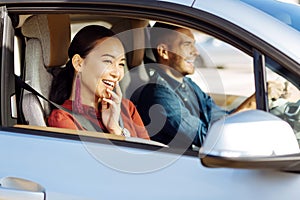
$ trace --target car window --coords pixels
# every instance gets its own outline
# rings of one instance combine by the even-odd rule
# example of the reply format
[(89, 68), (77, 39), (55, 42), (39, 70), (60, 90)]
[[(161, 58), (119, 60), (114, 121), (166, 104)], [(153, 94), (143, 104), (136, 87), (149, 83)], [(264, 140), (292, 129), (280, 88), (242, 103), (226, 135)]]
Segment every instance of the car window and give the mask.
[[(190, 29), (195, 40), (195, 44), (198, 54), (195, 58), (193, 65), (195, 69), (194, 73), (187, 75), (203, 92), (206, 98), (212, 98), (216, 105), (220, 107), (220, 115), (224, 115), (232, 113), (242, 102), (255, 93), (255, 81), (253, 69), (253, 58), (236, 47), (214, 36), (194, 29)], [(143, 118), (144, 103), (138, 104), (134, 98), (144, 96), (138, 96), (139, 90), (149, 83), (153, 74), (151, 70), (152, 66), (148, 59), (153, 59), (153, 53), (147, 45), (151, 45), (149, 36), (150, 26), (155, 25), (155, 21), (140, 19), (135, 19), (119, 17), (110, 17), (99, 15), (87, 15), (72, 14), (67, 16), (70, 18), (70, 39), (72, 40), (75, 34), (82, 28), (89, 25), (101, 25), (114, 31), (123, 42), (126, 53), (126, 57), (125, 74), (124, 78), (120, 83), (122, 89), (123, 97), (130, 99), (136, 107), (146, 128), (151, 136), (155, 135), (166, 125), (165, 118), (151, 116), (150, 123), (148, 117)], [(84, 135), (84, 131), (78, 132), (67, 131), (64, 129), (49, 128), (46, 120), (49, 116), (50, 112), (48, 102), (42, 101), (30, 92), (24, 91), (23, 96), (19, 101), (24, 97), (28, 100), (22, 102), (22, 110), (19, 110), (18, 121), (17, 127), (35, 129), (44, 131)], [(30, 69), (33, 55), (39, 55), (35, 51), (23, 58), (15, 57), (21, 61), (25, 60), (23, 74), (27, 83), (30, 83), (33, 88), (45, 96), (49, 98), (49, 89), (52, 79), (65, 67), (66, 61), (58, 66), (52, 67), (42, 66), (48, 69), (44, 70), (41, 66), (35, 69)], [(113, 140), (132, 142), (148, 145), (155, 145), (161, 147), (166, 147), (172, 142), (172, 138), (167, 141), (163, 141), (156, 137), (151, 138), (150, 142), (132, 138), (116, 137), (106, 136), (100, 133), (99, 138), (106, 138)], [(18, 55), (22, 55), (22, 49), (31, 44), (29, 41), (31, 36), (23, 35), (19, 34), (17, 39), (21, 41), (26, 39), (26, 44), (19, 41), (14, 50)], [(188, 125), (192, 132), (198, 131), (198, 123)], [(22, 116), (26, 110), (28, 114), (33, 114), (33, 122), (28, 120), (27, 116)], [(185, 134), (191, 131), (179, 126), (177, 130)], [(170, 109), (171, 118), (176, 118), (173, 112), (177, 109), (172, 105)], [(206, 130), (219, 116), (207, 122)], [(198, 150), (201, 145), (192, 145), (191, 149)], [(89, 136), (94, 137), (99, 137), (94, 133), (85, 133)], [(41, 109), (36, 109), (29, 106), (36, 105), (43, 107)], [(22, 32), (22, 25), (16, 29), (18, 33)], [(166, 134), (174, 130), (170, 127), (166, 129)], [(178, 102), (184, 102), (185, 98), (180, 99), (177, 95)], [(147, 114), (151, 112), (153, 107), (147, 108)], [(168, 99), (164, 93), (160, 99)], [(198, 97), (192, 97), (192, 101), (196, 102)], [(296, 131), (297, 129), (297, 124), (295, 125), (290, 122)], [(153, 99), (150, 95), (145, 97), (149, 99)], [(183, 116), (189, 111), (185, 110), (183, 112)], [(191, 146), (186, 145), (184, 151)], [(195, 120), (185, 120), (191, 122), (195, 122)], [(294, 112), (292, 107), (289, 112)], [(38, 70), (38, 76), (34, 72)], [(162, 112), (159, 110), (153, 110), (156, 112)], [(180, 123), (186, 123), (183, 119)], [(292, 101), (293, 104), (298, 101)], [(287, 121), (291, 119), (284, 118)]]
[[(283, 76), (273, 71), (269, 68), (266, 69), (266, 75), (268, 88), (269, 100), (268, 98), (269, 103), (269, 107), (270, 113), (274, 114), (275, 116), (279, 117), (287, 122), (292, 127), (297, 138), (299, 145), (300, 143), (300, 91), (293, 83), (288, 80)], [(266, 66), (271, 67), (276, 64), (273, 62)]]
[(217, 104), (229, 110), (233, 109), (239, 105), (242, 101), (255, 92), (253, 68), (253, 58), (235, 47), (219, 39), (207, 34), (198, 31), (194, 31), (196, 41), (196, 45), (199, 52), (195, 73), (190, 76), (200, 87), (203, 90), (213, 97)]
[[(195, 74), (191, 75), (192, 79), (195, 80), (202, 89), (207, 92), (213, 97), (217, 104), (230, 110), (235, 108), (245, 99), (255, 92), (253, 65), (252, 57), (244, 53), (235, 47), (212, 36), (195, 31), (197, 41), (196, 43), (200, 53), (198, 61), (199, 65), (196, 69)], [(294, 84), (299, 80), (294, 78), (290, 80), (285, 79), (288, 75), (291, 79), (293, 74), (289, 72), (283, 67), (269, 57), (267, 55), (266, 60), (266, 77), (268, 92), (269, 112), (288, 122), (293, 129), (299, 143), (300, 141), (300, 91)], [(233, 98), (237, 99), (232, 101)]]

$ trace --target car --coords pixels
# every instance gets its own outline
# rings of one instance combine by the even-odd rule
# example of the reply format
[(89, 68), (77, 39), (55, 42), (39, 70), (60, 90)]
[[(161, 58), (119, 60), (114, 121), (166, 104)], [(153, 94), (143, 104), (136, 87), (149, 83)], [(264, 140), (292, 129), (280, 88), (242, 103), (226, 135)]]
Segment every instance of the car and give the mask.
[[(273, 0), (143, 0), (43, 0), (1, 0), (0, 42), (1, 46), (0, 83), (0, 160), (0, 199), (73, 199), (197, 199), (262, 199), (267, 200), (298, 199), (300, 194), (300, 152), (299, 148), (300, 134), (300, 81), (300, 6)], [(197, 66), (196, 72), (192, 77), (201, 88), (212, 96), (216, 103), (225, 109), (233, 109), (247, 97), (256, 92), (256, 109), (227, 116), (212, 124), (204, 143), (200, 148), (177, 148), (156, 141), (89, 131), (83, 131), (49, 127), (45, 120), (50, 113), (49, 92), (52, 79), (64, 66), (67, 60), (67, 49), (74, 34), (81, 28), (90, 24), (99, 24), (111, 29), (118, 34), (125, 46), (127, 63), (127, 73), (121, 84), (123, 96), (132, 99), (135, 91), (148, 82), (150, 72), (147, 68), (153, 58), (149, 37), (149, 30), (156, 21), (191, 28), (195, 33), (204, 34), (235, 49), (252, 61), (250, 65), (230, 68), (202, 68)], [(267, 94), (270, 81), (276, 81), (286, 85), (280, 98), (269, 99)]]

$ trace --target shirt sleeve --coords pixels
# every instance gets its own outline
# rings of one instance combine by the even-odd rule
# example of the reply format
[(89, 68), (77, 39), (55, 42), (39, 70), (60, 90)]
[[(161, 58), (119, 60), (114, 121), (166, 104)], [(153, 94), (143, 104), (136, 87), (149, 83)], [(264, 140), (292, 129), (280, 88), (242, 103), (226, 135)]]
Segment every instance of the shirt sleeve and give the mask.
[(147, 131), (141, 118), (134, 104), (130, 101), (129, 102), (129, 108), (134, 127), (136, 134), (137, 132), (137, 137), (150, 140), (150, 138)]
[(203, 110), (205, 111), (205, 115), (208, 115), (209, 122), (210, 124), (227, 115), (231, 113), (223, 109), (215, 103), (211, 96), (210, 96), (201, 90), (198, 85), (193, 82), (190, 78), (187, 78), (188, 83), (191, 84), (192, 87), (199, 96), (199, 100)]
[(131, 137), (137, 137), (150, 140), (150, 138), (141, 118), (134, 104), (128, 99), (123, 98), (122, 100), (121, 115), (124, 125), (124, 126), (130, 133)]
[(49, 126), (53, 127), (62, 128), (72, 129), (76, 130), (78, 129), (82, 129), (80, 125), (81, 124), (78, 124), (70, 114), (62, 110), (56, 109), (54, 109), (49, 116), (47, 121)]
[(208, 94), (203, 93), (205, 96), (205, 100), (203, 100), (203, 104), (206, 104), (208, 112), (209, 112), (210, 124), (211, 124), (216, 121), (229, 114), (230, 114), (230, 112), (224, 109), (223, 109), (215, 103), (211, 96), (207, 95)]

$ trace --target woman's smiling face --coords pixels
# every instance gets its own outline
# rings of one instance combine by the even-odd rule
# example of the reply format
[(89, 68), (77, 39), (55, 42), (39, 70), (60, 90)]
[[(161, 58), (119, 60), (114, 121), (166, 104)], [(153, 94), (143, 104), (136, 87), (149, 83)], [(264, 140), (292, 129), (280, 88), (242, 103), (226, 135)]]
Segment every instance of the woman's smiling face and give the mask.
[(97, 41), (95, 46), (88, 55), (84, 58), (82, 63), (81, 80), (82, 81), (81, 85), (83, 89), (94, 94), (95, 97), (100, 98), (107, 97), (105, 98), (110, 98), (110, 96), (107, 92), (107, 89), (112, 90), (114, 89), (118, 81), (119, 81), (124, 77), (125, 55), (124, 49), (122, 44), (118, 38), (114, 37), (107, 37)]

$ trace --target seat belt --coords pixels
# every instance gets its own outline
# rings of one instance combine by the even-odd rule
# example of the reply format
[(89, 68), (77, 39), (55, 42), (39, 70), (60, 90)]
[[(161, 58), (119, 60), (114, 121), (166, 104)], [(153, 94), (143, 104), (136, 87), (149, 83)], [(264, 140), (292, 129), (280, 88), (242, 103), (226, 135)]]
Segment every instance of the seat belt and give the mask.
[(103, 130), (99, 127), (98, 126), (94, 126), (91, 121), (86, 118), (82, 115), (75, 113), (50, 100), (48, 99), (38, 92), (28, 84), (19, 77), (20, 76), (15, 75), (15, 77), (17, 84), (18, 85), (22, 88), (30, 92), (35, 95), (40, 97), (44, 100), (48, 102), (57, 108), (69, 113), (70, 114), (88, 131), (103, 132)]

